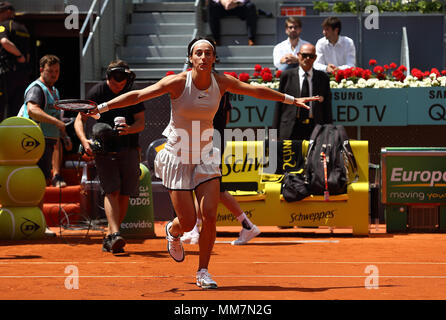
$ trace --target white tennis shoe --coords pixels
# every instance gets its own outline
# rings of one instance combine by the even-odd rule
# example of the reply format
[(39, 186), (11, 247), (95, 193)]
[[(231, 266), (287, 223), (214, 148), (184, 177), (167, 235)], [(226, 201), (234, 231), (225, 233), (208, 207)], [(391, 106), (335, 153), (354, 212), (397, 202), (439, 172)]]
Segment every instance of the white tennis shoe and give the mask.
[(170, 229), (172, 224), (172, 220), (170, 222), (166, 224), (166, 238), (168, 242), (167, 243), (167, 249), (171, 257), (177, 262), (181, 262), (184, 260), (185, 256), (184, 250), (182, 244), (180, 237), (173, 237), (169, 232)]
[(190, 244), (198, 244), (199, 240), (200, 234), (196, 229), (191, 230), (193, 231), (183, 233), (183, 237), (182, 235), (181, 240), (183, 243)]
[(203, 289), (217, 289), (218, 287), (217, 283), (213, 280), (207, 269), (202, 269), (197, 272), (196, 277), (196, 282), (197, 286), (202, 288)]
[(257, 226), (255, 225), (253, 225), (249, 230), (244, 228), (240, 231), (239, 238), (231, 242), (232, 245), (243, 245), (247, 243), (252, 239), (257, 236), (261, 233)]

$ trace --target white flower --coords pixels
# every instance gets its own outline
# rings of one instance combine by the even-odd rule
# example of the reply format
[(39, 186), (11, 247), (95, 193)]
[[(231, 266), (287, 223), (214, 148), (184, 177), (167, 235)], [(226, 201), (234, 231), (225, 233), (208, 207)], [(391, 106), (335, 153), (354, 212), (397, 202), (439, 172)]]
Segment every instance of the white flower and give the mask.
[(429, 76), (429, 77), (431, 80), (435, 80), (437, 77), (438, 76), (434, 73), (431, 73)]

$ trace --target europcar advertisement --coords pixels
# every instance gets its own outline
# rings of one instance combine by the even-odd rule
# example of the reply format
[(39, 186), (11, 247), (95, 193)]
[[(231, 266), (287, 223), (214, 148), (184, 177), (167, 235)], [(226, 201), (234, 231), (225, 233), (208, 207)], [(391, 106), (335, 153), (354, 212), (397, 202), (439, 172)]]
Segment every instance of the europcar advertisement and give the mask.
[(446, 203), (446, 148), (387, 148), (382, 150), (382, 195), (383, 203)]

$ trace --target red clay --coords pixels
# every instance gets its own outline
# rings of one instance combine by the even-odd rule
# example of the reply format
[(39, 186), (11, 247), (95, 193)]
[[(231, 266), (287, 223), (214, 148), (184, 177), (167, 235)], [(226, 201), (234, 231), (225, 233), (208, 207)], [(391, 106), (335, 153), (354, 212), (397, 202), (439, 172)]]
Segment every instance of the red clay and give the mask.
[[(187, 256), (183, 263), (175, 263), (166, 252), (163, 223), (156, 223), (156, 239), (129, 239), (126, 247), (127, 255), (115, 256), (101, 251), (101, 231), (90, 232), (89, 238), (78, 243), (78, 239), (70, 239), (70, 245), (61, 237), (39, 241), (2, 242), (0, 250), (0, 299), (6, 300), (25, 299), (64, 299), (201, 300), (241, 300), (370, 299), (446, 299), (446, 244), (443, 234), (403, 234), (393, 235), (375, 231), (368, 237), (355, 237), (339, 229), (332, 235), (329, 230), (299, 229), (280, 230), (275, 227), (260, 227), (263, 233), (246, 246), (231, 246), (228, 242), (236, 238), (239, 227), (219, 227), (209, 271), (220, 286), (217, 290), (202, 290), (195, 285), (195, 275), (198, 259), (198, 245), (185, 245)], [(76, 275), (72, 270), (78, 270), (78, 289), (67, 289), (77, 283), (70, 276)], [(373, 285), (376, 289), (367, 289), (365, 285)]]

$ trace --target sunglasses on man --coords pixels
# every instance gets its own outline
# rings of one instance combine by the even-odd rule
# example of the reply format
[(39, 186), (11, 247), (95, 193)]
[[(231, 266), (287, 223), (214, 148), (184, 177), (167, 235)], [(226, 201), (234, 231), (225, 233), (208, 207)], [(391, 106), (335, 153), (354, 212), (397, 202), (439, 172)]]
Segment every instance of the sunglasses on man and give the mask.
[(299, 53), (302, 57), (304, 59), (310, 58), (311, 59), (315, 59), (316, 57), (316, 55), (314, 54), (303, 53)]

